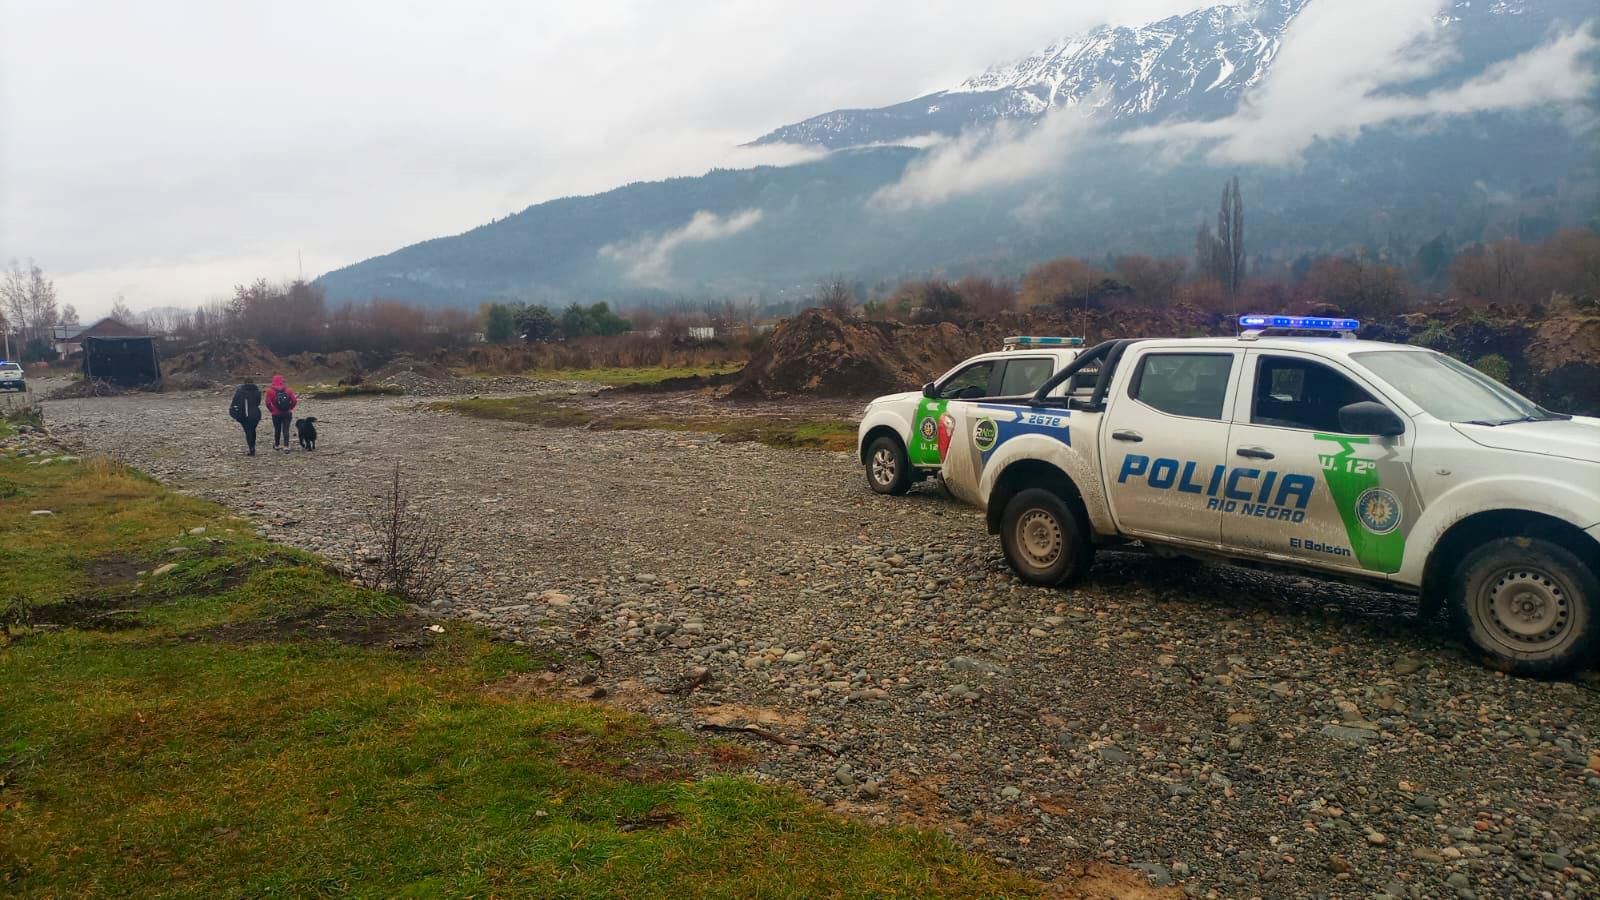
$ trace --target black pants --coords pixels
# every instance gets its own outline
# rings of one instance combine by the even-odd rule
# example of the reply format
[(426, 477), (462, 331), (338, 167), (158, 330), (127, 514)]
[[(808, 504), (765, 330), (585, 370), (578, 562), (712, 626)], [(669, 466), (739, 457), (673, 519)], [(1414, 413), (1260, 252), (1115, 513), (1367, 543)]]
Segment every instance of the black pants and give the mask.
[(292, 446), (291, 435), (292, 413), (282, 413), (272, 415), (272, 420), (274, 432), (274, 447), (278, 446), (281, 438), (282, 445), (286, 447)]
[(246, 419), (238, 421), (244, 432), (248, 450), (254, 452), (256, 443), (256, 433), (259, 419)]

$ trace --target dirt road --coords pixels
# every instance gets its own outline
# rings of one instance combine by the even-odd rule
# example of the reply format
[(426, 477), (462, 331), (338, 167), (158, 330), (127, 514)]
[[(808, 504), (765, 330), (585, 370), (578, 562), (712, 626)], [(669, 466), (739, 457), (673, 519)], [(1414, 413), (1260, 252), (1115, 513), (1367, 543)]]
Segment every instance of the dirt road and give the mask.
[(1594, 684), (1510, 679), (1481, 668), (1415, 618), (1406, 599), (1217, 567), (1194, 574), (1128, 555), (1104, 554), (1089, 582), (1070, 591), (1038, 591), (1013, 582), (978, 515), (925, 488), (897, 500), (869, 493), (851, 456), (719, 443), (703, 435), (546, 429), (432, 413), (405, 397), (307, 403), (324, 432), (317, 452), (273, 453), (246, 458), (223, 392), (50, 402), (45, 417), (60, 436), (123, 457), (177, 487), (231, 504), (277, 538), (359, 566), (359, 513), (398, 461), (428, 513), (449, 528), (455, 595), (433, 612), (487, 623), (528, 644), (594, 651), (588, 662), (571, 653), (560, 678), (571, 685), (591, 673), (613, 701), (685, 724), (763, 719), (770, 730), (825, 749), (790, 748), (752, 738), (765, 757), (759, 769), (863, 816), (922, 821), (1045, 879), (1076, 857), (1134, 865), (1197, 896), (1592, 896), (1600, 873), (1600, 701)]

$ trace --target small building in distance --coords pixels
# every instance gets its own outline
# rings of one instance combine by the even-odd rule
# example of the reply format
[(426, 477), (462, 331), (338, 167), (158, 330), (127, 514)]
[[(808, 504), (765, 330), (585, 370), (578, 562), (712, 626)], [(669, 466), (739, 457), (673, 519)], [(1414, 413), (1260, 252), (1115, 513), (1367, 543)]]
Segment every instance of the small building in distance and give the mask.
[(160, 383), (161, 377), (156, 338), (148, 335), (110, 336), (108, 335), (82, 337), (83, 371), (85, 377), (125, 385), (151, 385)]
[(80, 325), (58, 325), (53, 327), (53, 346), (59, 358), (64, 358), (82, 350), (84, 339), (94, 337), (148, 337), (141, 329), (131, 326), (111, 317), (105, 317), (86, 326)]

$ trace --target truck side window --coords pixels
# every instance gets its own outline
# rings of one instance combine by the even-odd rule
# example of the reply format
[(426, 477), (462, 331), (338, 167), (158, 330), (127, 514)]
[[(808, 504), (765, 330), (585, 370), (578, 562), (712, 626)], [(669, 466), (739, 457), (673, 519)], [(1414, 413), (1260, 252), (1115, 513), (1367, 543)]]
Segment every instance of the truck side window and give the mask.
[(1016, 358), (1006, 360), (999, 396), (1012, 397), (1031, 395), (1054, 373), (1053, 361), (1049, 358), (1039, 358)]
[(1179, 416), (1219, 420), (1223, 418), (1223, 411), (1233, 360), (1233, 354), (1167, 353), (1150, 353), (1143, 357), (1130, 385), (1129, 396), (1160, 411)]
[(1370, 394), (1341, 373), (1321, 363), (1291, 357), (1261, 356), (1258, 361), (1256, 382), (1252, 400), (1251, 423), (1259, 425), (1302, 429), (1342, 434), (1338, 419), (1339, 408), (1351, 403), (1376, 400)]
[(939, 387), (939, 396), (945, 399), (971, 399), (989, 396), (989, 388), (994, 374), (996, 362), (992, 360), (985, 360), (971, 365), (957, 372)]

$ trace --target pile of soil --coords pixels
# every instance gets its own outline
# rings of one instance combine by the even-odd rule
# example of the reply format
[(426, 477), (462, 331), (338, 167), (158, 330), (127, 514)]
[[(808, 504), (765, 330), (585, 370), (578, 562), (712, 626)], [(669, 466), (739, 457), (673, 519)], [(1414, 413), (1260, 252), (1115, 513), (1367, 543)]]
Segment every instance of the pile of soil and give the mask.
[[(1157, 309), (1138, 307), (1098, 310), (1067, 316), (1010, 314), (961, 326), (948, 323), (914, 325), (843, 318), (829, 310), (812, 309), (782, 323), (740, 374), (729, 395), (738, 399), (765, 400), (792, 397), (858, 397), (915, 389), (971, 355), (1001, 348), (1004, 336), (1016, 334), (1079, 335), (1090, 345), (1110, 338), (1223, 336), (1237, 333), (1233, 319), (1221, 314), (1180, 306)], [(1541, 310), (1445, 307), (1365, 323), (1362, 338), (1423, 345), (1476, 365), (1496, 355), (1505, 361), (1507, 384), (1551, 409), (1585, 415), (1600, 415), (1600, 309), (1573, 304)]]
[(864, 396), (894, 389), (913, 389), (972, 354), (999, 348), (1004, 329), (993, 322), (964, 328), (948, 323), (918, 325), (845, 319), (831, 310), (810, 309), (781, 324), (741, 372), (729, 396), (744, 399), (774, 399), (799, 395), (826, 397)]
[(283, 362), (299, 380), (307, 382), (347, 379), (353, 376), (359, 381), (372, 362), (356, 351), (345, 350), (334, 352), (305, 352), (283, 357)]
[(168, 387), (202, 387), (237, 383), (248, 377), (264, 384), (271, 375), (286, 370), (285, 362), (264, 346), (253, 340), (229, 340), (205, 341), (187, 350), (161, 359), (163, 377)]

